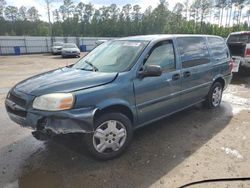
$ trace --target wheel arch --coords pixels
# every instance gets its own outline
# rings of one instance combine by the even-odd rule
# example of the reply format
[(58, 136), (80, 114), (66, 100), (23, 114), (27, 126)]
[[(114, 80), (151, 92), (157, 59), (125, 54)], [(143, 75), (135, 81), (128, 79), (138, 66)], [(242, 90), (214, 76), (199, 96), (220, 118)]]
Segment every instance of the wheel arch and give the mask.
[(106, 113), (110, 113), (115, 112), (121, 113), (128, 117), (131, 121), (132, 125), (135, 121), (136, 113), (133, 109), (132, 111), (131, 107), (126, 102), (118, 100), (114, 100), (110, 101), (106, 101), (106, 102), (99, 105), (98, 106), (94, 114), (94, 118), (93, 119), (94, 121), (99, 117)]
[(223, 76), (220, 75), (220, 76), (215, 77), (213, 80), (213, 84), (217, 82), (221, 83), (222, 85), (223, 90), (225, 87), (225, 83), (226, 83), (223, 77)]

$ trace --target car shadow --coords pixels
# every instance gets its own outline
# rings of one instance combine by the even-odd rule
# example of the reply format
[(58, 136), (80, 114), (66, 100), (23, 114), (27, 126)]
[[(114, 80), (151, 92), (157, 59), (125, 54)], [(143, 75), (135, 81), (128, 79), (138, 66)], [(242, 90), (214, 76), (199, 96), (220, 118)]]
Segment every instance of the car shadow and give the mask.
[(120, 157), (116, 159), (108, 161), (99, 161), (90, 157), (81, 141), (80, 135), (75, 135), (59, 137), (53, 141), (44, 142), (44, 148), (27, 157), (20, 166), (20, 170), (19, 178), (16, 182), (20, 188), (39, 187), (124, 187), (148, 187), (164, 176), (179, 164), (190, 156), (201, 147), (227, 126), (233, 116), (231, 104), (223, 102), (220, 108), (213, 110), (208, 110), (199, 105), (193, 107), (147, 126), (139, 129), (135, 132), (133, 142), (126, 152)]
[(52, 59), (62, 59), (60, 60), (67, 59), (79, 59), (79, 57), (67, 57), (57, 56), (53, 56)]

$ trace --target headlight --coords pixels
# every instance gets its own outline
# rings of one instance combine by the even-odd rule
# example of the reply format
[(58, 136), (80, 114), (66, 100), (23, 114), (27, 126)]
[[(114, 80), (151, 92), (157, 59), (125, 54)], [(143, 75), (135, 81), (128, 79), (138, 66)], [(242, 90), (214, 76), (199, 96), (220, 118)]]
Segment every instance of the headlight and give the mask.
[(74, 95), (70, 93), (51, 93), (53, 94), (48, 94), (40, 96), (41, 97), (36, 97), (34, 101), (33, 102), (33, 108), (35, 109), (47, 111), (58, 111), (70, 109), (73, 107), (74, 101)]

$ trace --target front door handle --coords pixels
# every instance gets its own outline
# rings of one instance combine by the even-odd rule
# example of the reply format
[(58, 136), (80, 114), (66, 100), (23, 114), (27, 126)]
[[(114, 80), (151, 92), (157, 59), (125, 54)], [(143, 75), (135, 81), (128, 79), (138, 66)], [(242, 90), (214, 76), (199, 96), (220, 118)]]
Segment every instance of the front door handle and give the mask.
[(191, 72), (188, 71), (183, 73), (183, 77), (186, 78), (191, 76)]
[(180, 79), (180, 74), (175, 74), (172, 76), (172, 80), (176, 80)]

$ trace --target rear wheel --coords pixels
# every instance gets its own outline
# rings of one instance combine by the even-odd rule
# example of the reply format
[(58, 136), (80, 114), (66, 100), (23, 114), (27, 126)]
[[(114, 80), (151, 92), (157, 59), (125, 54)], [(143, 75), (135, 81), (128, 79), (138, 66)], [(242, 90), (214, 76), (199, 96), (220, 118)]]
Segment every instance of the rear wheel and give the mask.
[(206, 100), (205, 103), (206, 106), (211, 109), (220, 106), (221, 101), (222, 97), (223, 89), (222, 84), (219, 82), (215, 82), (211, 88), (208, 95)]
[(95, 127), (96, 127), (93, 133), (87, 134), (85, 136), (85, 142), (87, 146), (88, 149), (93, 156), (99, 159), (106, 160), (112, 159), (119, 156), (119, 155), (123, 153), (131, 141), (133, 133), (131, 122), (126, 116), (120, 113), (107, 113), (109, 114), (105, 114), (99, 118), (95, 121)]

